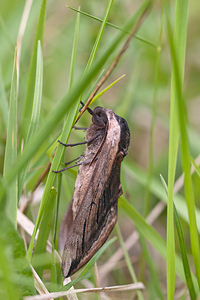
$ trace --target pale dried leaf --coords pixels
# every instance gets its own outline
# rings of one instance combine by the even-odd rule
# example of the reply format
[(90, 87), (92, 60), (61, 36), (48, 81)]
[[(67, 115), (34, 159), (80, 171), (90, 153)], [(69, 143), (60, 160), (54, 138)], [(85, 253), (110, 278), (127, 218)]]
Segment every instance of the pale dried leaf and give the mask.
[(129, 284), (125, 285), (112, 286), (108, 287), (97, 288), (83, 289), (76, 289), (68, 291), (56, 292), (48, 294), (50, 295), (46, 295), (28, 296), (23, 299), (25, 300), (46, 300), (50, 296), (54, 299), (64, 296), (67, 296), (71, 294), (83, 293), (87, 293), (106, 292), (118, 292), (134, 290), (140, 290), (144, 289), (144, 286), (142, 282), (138, 282), (138, 283)]

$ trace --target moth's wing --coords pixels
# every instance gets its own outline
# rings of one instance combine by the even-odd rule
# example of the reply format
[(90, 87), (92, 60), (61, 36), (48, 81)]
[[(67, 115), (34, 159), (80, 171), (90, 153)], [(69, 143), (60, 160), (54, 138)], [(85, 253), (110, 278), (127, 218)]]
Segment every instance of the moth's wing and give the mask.
[[(64, 276), (67, 277), (71, 275), (88, 262), (91, 258), (106, 241), (114, 226), (117, 220), (117, 205), (118, 199), (122, 192), (120, 182), (120, 164), (116, 161), (109, 176), (106, 181), (101, 179), (103, 176), (95, 176), (85, 195), (77, 215), (73, 223), (69, 234), (67, 238), (63, 254), (63, 262), (62, 267)], [(103, 181), (103, 187), (101, 185)]]

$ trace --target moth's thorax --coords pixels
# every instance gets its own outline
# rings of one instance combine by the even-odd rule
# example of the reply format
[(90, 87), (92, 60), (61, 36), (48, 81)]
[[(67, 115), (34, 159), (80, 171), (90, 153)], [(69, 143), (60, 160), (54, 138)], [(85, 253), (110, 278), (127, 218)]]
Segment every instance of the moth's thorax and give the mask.
[[(121, 130), (120, 125), (113, 111), (109, 109), (103, 109), (105, 112), (108, 119), (107, 128), (99, 128), (93, 123), (91, 124), (86, 133), (86, 140), (89, 140), (99, 133), (98, 137), (86, 147), (83, 160), (83, 165), (80, 166), (77, 177), (74, 190), (72, 210), (73, 212), (73, 219), (75, 218), (76, 214), (84, 196), (92, 177), (95, 171), (99, 176), (103, 174), (105, 167), (106, 169), (106, 174), (109, 174), (112, 167), (117, 154), (119, 150), (119, 145), (121, 134)], [(89, 162), (93, 159), (97, 152), (103, 140), (103, 144), (94, 160), (91, 164)]]

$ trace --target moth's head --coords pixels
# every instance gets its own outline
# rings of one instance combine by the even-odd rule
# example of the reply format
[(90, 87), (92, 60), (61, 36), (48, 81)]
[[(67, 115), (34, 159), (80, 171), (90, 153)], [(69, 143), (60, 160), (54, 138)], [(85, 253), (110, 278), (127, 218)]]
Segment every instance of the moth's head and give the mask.
[(121, 132), (119, 146), (119, 151), (123, 151), (124, 155), (125, 156), (126, 156), (128, 152), (128, 148), (130, 143), (130, 133), (128, 125), (126, 120), (123, 118), (116, 115), (115, 115), (118, 122), (120, 126)]
[[(101, 107), (97, 106), (98, 107), (95, 107), (93, 111), (91, 109), (92, 118), (92, 122), (97, 128), (102, 129), (111, 130), (113, 133), (111, 133), (115, 135), (113, 137), (116, 141), (116, 131), (114, 134), (114, 131), (113, 126), (118, 126), (115, 128), (120, 128), (120, 137), (118, 151), (122, 151), (124, 156), (126, 156), (128, 151), (128, 149), (130, 142), (130, 133), (127, 122), (124, 118), (120, 117), (114, 113), (111, 109), (105, 109)], [(115, 122), (116, 120), (119, 126), (113, 124), (117, 124)]]
[(92, 116), (92, 120), (93, 124), (97, 125), (100, 128), (105, 128), (108, 121), (108, 117), (107, 117), (105, 109), (101, 107), (98, 106), (94, 108)]

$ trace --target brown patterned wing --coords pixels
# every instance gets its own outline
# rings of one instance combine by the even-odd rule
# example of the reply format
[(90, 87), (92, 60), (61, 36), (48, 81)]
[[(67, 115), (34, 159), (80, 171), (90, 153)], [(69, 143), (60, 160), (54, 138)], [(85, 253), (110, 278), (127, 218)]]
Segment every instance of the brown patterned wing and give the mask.
[[(96, 180), (92, 180), (89, 188), (84, 197), (76, 217), (73, 222), (67, 237), (63, 254), (63, 262), (62, 266), (64, 277), (67, 277), (71, 275), (88, 262), (91, 258), (105, 242), (110, 234), (117, 220), (117, 212), (118, 198), (122, 192), (120, 184), (120, 170), (121, 158), (118, 156), (114, 162), (112, 170), (102, 188), (102, 182), (101, 177), (94, 176)], [(95, 175), (98, 171), (100, 166), (101, 171), (105, 170), (104, 166), (100, 161), (94, 171)], [(102, 194), (98, 194), (100, 190)]]

